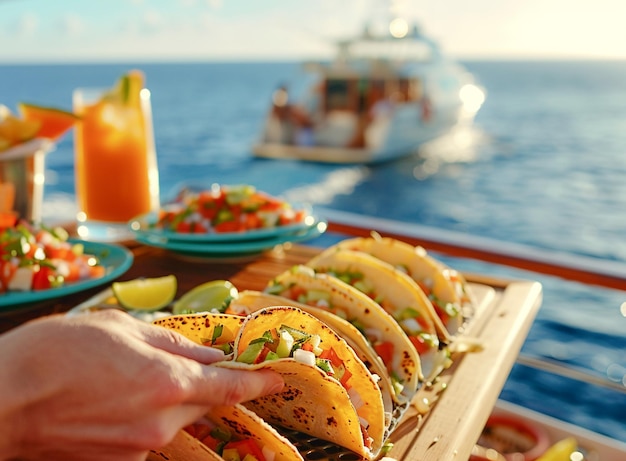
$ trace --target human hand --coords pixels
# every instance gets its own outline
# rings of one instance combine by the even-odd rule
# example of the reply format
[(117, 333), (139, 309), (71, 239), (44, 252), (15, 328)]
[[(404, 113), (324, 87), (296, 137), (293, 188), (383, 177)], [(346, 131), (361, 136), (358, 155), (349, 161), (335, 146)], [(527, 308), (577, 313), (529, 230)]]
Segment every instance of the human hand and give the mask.
[(51, 316), (28, 323), (0, 337), (0, 459), (49, 460), (144, 460), (149, 449), (158, 448), (168, 443), (181, 428), (207, 413), (212, 405), (237, 403), (279, 391), (283, 385), (282, 377), (272, 372), (233, 370), (216, 367), (210, 364), (224, 359), (222, 351), (198, 345), (171, 330), (146, 324), (119, 311), (108, 310), (97, 313), (75, 316)]

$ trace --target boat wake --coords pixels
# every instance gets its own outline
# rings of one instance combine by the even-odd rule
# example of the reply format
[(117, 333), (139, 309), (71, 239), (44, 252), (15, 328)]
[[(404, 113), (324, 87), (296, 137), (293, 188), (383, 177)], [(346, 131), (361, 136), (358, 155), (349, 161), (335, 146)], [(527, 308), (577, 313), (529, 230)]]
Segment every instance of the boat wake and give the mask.
[(341, 168), (331, 171), (318, 182), (313, 184), (289, 189), (282, 194), (289, 202), (309, 203), (323, 205), (332, 203), (336, 196), (341, 195), (349, 195), (353, 193), (356, 187), (364, 181), (369, 176), (370, 172), (369, 168), (362, 166), (352, 166), (354, 167)]

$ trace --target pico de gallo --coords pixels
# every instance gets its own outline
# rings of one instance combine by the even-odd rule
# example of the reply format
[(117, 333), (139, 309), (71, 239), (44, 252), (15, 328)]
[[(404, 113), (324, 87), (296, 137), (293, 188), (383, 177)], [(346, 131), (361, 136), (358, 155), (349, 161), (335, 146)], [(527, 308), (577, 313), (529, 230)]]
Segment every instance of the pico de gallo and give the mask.
[[(434, 281), (429, 278), (420, 280), (416, 280), (405, 265), (397, 265), (395, 268), (413, 278), (431, 302), (437, 314), (445, 326), (449, 324), (451, 319), (461, 315), (461, 306), (457, 303), (449, 302), (445, 302), (434, 293), (433, 288)], [(456, 271), (448, 271), (446, 275), (448, 280), (454, 285), (455, 291), (461, 300), (467, 301), (467, 295), (464, 293), (465, 289), (459, 275)]]
[[(285, 325), (265, 331), (262, 336), (251, 341), (244, 351), (235, 359), (239, 362), (254, 364), (290, 357), (301, 363), (317, 367), (328, 375), (335, 378), (347, 391), (351, 401), (357, 411), (364, 405), (363, 399), (356, 390), (349, 382), (352, 374), (345, 366), (343, 361), (332, 346), (326, 350), (321, 347), (321, 339), (319, 335), (310, 333)], [(369, 422), (359, 414), (361, 430), (366, 447), (371, 448), (372, 441), (367, 432)]]
[(158, 219), (152, 226), (157, 229), (181, 233), (217, 233), (240, 232), (290, 225), (304, 222), (307, 215), (306, 209), (296, 208), (286, 201), (257, 190), (254, 186), (248, 185), (229, 186), (225, 185), (214, 185), (211, 189), (195, 192), (188, 189), (183, 189), (174, 201), (164, 206), (159, 210)]
[(338, 271), (331, 268), (318, 270), (327, 273), (354, 287), (368, 296), (381, 306), (386, 311), (392, 315), (407, 335), (419, 354), (421, 355), (433, 349), (437, 349), (439, 342), (436, 333), (430, 331), (425, 319), (422, 313), (413, 307), (398, 308), (398, 306), (391, 305), (389, 301), (375, 291), (374, 285), (365, 278), (364, 274), (358, 271)]
[(190, 424), (184, 428), (185, 431), (222, 457), (226, 461), (272, 461), (276, 455), (265, 447), (262, 447), (255, 439), (249, 438), (238, 438), (226, 430), (219, 427), (213, 427), (203, 422), (198, 422)]
[(290, 357), (300, 362), (316, 366), (329, 375), (337, 379), (345, 389), (349, 390), (351, 386), (348, 382), (352, 375), (350, 371), (345, 367), (343, 362), (332, 347), (328, 349), (321, 349), (321, 337), (316, 334), (311, 334), (289, 326), (281, 325), (280, 328), (268, 330), (259, 338), (252, 340), (243, 352), (238, 356), (236, 360), (244, 363), (255, 364), (270, 360)]
[(0, 230), (0, 292), (42, 290), (60, 287), (66, 284), (88, 279), (100, 278), (105, 275), (106, 269), (100, 262), (98, 256), (84, 253), (84, 248), (82, 244), (69, 242), (67, 232), (61, 228), (49, 228), (42, 225), (34, 225), (21, 221), (12, 227)]

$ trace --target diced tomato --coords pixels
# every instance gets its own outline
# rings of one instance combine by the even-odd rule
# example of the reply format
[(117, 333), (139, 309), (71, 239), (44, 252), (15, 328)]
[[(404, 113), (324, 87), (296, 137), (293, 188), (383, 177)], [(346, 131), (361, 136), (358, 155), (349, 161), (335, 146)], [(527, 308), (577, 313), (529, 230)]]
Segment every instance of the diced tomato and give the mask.
[(301, 296), (306, 296), (307, 291), (305, 288), (295, 285), (291, 287), (290, 287), (287, 292), (284, 293), (283, 296), (296, 301), (300, 299)]
[(410, 335), (409, 338), (412, 344), (413, 344), (417, 351), (419, 355), (426, 353), (430, 349), (430, 345), (427, 344), (421, 336), (416, 336)]
[(340, 379), (340, 382), (344, 388), (348, 390), (351, 387), (348, 383), (349, 379), (351, 378), (352, 374), (348, 369), (344, 367), (344, 372)]
[(258, 214), (254, 213), (246, 213), (245, 216), (245, 225), (246, 229), (257, 229), (262, 227), (263, 223)]
[(319, 357), (320, 358), (329, 360), (333, 366), (334, 367), (338, 367), (343, 365), (343, 361), (336, 353), (332, 347), (326, 350), (323, 350)]
[(215, 231), (219, 233), (228, 232), (237, 232), (241, 230), (243, 230), (239, 222), (237, 221), (226, 221), (218, 224), (214, 226)]
[(450, 318), (449, 314), (439, 307), (439, 305), (435, 303), (433, 303), (436, 313), (438, 316), (442, 321), (444, 325), (448, 325)]
[(216, 452), (218, 451), (218, 447), (223, 441), (220, 440), (214, 437), (209, 434), (201, 438), (199, 436), (198, 438), (201, 442), (209, 448)]
[(256, 364), (261, 363), (264, 361), (271, 350), (266, 346), (265, 345), (257, 357), (254, 362)]
[(48, 289), (52, 286), (52, 282), (54, 275), (53, 269), (47, 266), (40, 266), (38, 271), (36, 271), (33, 277), (32, 285), (32, 289), (35, 290)]
[(304, 342), (306, 343), (302, 344), (301, 349), (312, 352), (314, 349), (313, 345), (309, 342)]
[(369, 435), (366, 429), (362, 426), (361, 425), (361, 430), (365, 447), (371, 449), (372, 447), (372, 439)]
[(237, 441), (232, 441), (226, 444), (224, 448), (227, 449), (229, 448), (236, 449), (242, 459), (247, 455), (253, 456), (260, 461), (266, 461), (261, 449), (255, 440), (251, 439), (244, 439)]
[(284, 203), (277, 199), (269, 196), (264, 197), (266, 200), (264, 204), (260, 207), (260, 210), (265, 211), (274, 211), (278, 210), (285, 205), (284, 204)]
[(211, 428), (206, 424), (196, 422), (184, 427), (184, 430), (197, 439), (201, 440), (210, 434)]
[(389, 371), (392, 365), (393, 359), (394, 349), (394, 345), (389, 341), (386, 342), (378, 343), (373, 346), (376, 352), (380, 357), (386, 366)]
[(185, 221), (181, 221), (176, 227), (176, 232), (183, 233), (190, 233), (191, 231), (191, 225), (189, 222)]
[(48, 245), (44, 247), (46, 256), (51, 259), (61, 259), (67, 261), (73, 261), (76, 256), (72, 250), (71, 245)]
[(89, 266), (89, 278), (99, 278), (103, 277), (106, 273), (106, 269), (105, 267), (100, 265), (95, 265), (97, 266)]

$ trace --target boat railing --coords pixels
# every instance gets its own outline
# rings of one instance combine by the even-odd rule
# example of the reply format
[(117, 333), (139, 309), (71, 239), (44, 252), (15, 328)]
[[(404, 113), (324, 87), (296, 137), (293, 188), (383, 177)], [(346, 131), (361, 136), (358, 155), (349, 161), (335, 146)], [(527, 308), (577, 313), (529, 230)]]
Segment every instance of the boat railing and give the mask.
[(328, 220), (328, 231), (355, 236), (370, 236), (372, 229), (384, 232), (386, 236), (400, 239), (414, 245), (419, 245), (431, 251), (454, 257), (473, 259), (557, 277), (586, 284), (626, 291), (626, 264), (620, 262), (550, 250), (511, 242), (504, 242), (488, 238), (473, 236), (453, 231), (352, 213), (327, 209), (321, 211)]
[[(452, 257), (465, 258), (501, 265), (595, 286), (626, 291), (626, 265), (617, 261), (610, 261), (532, 247), (525, 245), (505, 242), (409, 223), (327, 209), (319, 211), (328, 221), (328, 232), (357, 237), (369, 237), (374, 229), (385, 236), (399, 239), (416, 246), (421, 246), (431, 251)], [(625, 393), (626, 387), (623, 383), (618, 383), (571, 366), (544, 358), (533, 357), (522, 353), (518, 356), (517, 363), (532, 368), (545, 371), (571, 379)]]

